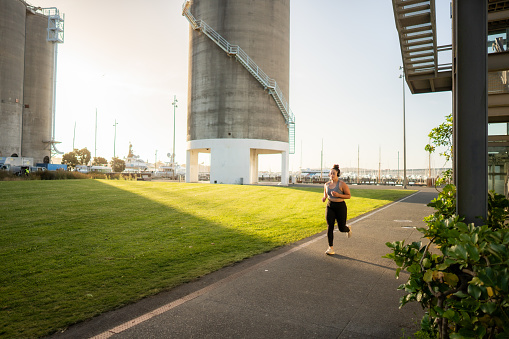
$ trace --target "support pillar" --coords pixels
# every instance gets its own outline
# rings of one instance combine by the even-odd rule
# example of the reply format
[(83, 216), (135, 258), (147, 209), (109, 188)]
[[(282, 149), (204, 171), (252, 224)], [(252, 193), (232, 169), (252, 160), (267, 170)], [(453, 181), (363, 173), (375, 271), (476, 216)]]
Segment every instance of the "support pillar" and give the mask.
[(249, 184), (254, 184), (258, 183), (258, 159), (259, 155), (258, 150), (254, 149), (250, 149), (250, 179)]
[(198, 182), (199, 180), (199, 170), (198, 157), (199, 151), (197, 150), (187, 150), (186, 158), (186, 182), (189, 183), (194, 182)]
[(456, 174), (457, 198), (457, 214), (465, 217), (467, 223), (473, 223), (480, 226), (483, 222), (477, 216), (487, 217), (487, 196), (488, 190), (487, 163), (487, 124), (488, 120), (487, 105), (487, 0), (463, 1), (456, 1), (454, 3), (454, 12), (455, 64), (456, 83), (454, 97), (455, 102), (454, 121), (455, 132), (454, 157)]
[(286, 186), (289, 184), (289, 154), (286, 150), (281, 153), (282, 154), (281, 171), (281, 185)]

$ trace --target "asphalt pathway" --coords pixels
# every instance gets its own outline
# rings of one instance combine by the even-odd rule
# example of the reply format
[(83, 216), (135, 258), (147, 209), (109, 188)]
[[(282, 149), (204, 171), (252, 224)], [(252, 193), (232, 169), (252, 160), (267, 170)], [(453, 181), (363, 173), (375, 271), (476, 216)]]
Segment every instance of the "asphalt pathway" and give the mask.
[(254, 257), (206, 276), (196, 281), (79, 324), (53, 336), (57, 338), (301, 338), (401, 338), (412, 334), (419, 329), (419, 322), (423, 311), (418, 303), (411, 303), (399, 310), (399, 298), (405, 294), (396, 287), (407, 281), (408, 274), (401, 272), (399, 281), (395, 277), (396, 265), (390, 260), (381, 257), (390, 251), (384, 243), (400, 240), (409, 242), (421, 240), (419, 232), (414, 228), (426, 226), (422, 219), (433, 212), (426, 204), (438, 195), (435, 190), (424, 188), (411, 196), (349, 221), (353, 230), (353, 238), (347, 238), (345, 234), (335, 233), (335, 256), (324, 255), (328, 242), (324, 232), (277, 250)]

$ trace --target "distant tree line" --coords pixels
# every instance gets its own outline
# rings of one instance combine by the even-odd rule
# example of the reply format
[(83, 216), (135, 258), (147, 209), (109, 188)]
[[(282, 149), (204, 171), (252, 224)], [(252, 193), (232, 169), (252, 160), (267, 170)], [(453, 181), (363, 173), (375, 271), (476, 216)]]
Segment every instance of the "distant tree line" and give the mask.
[[(91, 152), (86, 148), (81, 149), (76, 149), (63, 155), (61, 163), (68, 166), (69, 170), (73, 170), (79, 165), (88, 165), (91, 160)], [(113, 172), (121, 172), (125, 170), (125, 161), (117, 157), (113, 157), (109, 163), (111, 167)], [(92, 166), (108, 165), (108, 161), (103, 157), (94, 157), (92, 162)]]

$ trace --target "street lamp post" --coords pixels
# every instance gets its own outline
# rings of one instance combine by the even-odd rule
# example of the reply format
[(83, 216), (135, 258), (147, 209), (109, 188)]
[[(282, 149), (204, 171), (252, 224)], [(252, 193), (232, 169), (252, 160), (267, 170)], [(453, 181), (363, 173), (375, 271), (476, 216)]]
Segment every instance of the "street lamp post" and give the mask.
[(177, 105), (178, 100), (176, 99), (176, 95), (174, 95), (174, 100), (172, 104), (174, 108), (173, 113), (173, 144), (172, 163), (173, 177), (175, 177), (175, 120), (175, 111), (178, 106)]
[(116, 126), (119, 124), (116, 122), (116, 118), (115, 121), (115, 122), (113, 126), (114, 126), (114, 159), (116, 156)]
[(73, 141), (73, 152), (75, 149), (75, 140), (76, 124), (76, 120), (74, 126)]
[(323, 180), (323, 137), (322, 139), (322, 143), (321, 156), (321, 160), (320, 175), (320, 180)]
[(399, 178), (399, 150), (398, 152), (398, 180)]
[(401, 65), (399, 70), (402, 70), (402, 75), (401, 73), (400, 78), (402, 78), (403, 82), (402, 81), (403, 87), (403, 141), (404, 145), (403, 150), (403, 188), (406, 189), (407, 187), (406, 165), (406, 132), (405, 111), (405, 74), (404, 69)]
[(97, 109), (96, 107), (95, 122), (95, 136), (94, 153), (94, 158), (98, 157), (97, 156)]

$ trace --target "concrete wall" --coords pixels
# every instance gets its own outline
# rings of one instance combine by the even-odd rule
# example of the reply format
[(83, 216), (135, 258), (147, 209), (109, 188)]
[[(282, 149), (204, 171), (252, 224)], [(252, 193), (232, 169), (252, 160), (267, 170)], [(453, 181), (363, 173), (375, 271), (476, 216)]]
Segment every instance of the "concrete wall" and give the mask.
[(23, 82), (24, 73), (25, 25), (25, 5), (17, 0), (0, 0), (0, 156), (9, 156), (15, 153), (21, 156), (22, 124)]
[[(187, 140), (223, 138), (228, 139), (262, 139), (288, 142), (288, 130), (285, 121), (274, 100), (255, 78), (234, 58), (230, 58), (204, 34), (191, 30), (190, 35), (190, 51), (188, 111), (188, 127)], [(252, 0), (194, 0), (190, 10), (196, 18), (203, 20), (232, 44), (239, 45), (268, 76), (276, 80), (288, 101), (289, 89), (289, 24), (290, 4), (289, 0), (257, 0), (255, 4)]]
[(47, 41), (47, 36), (48, 18), (45, 16), (28, 12), (26, 20), (25, 76), (24, 81), (23, 129), (23, 137), (22, 150), (23, 156), (33, 157), (36, 163), (42, 162), (45, 156), (50, 156), (50, 144), (46, 142), (51, 140), (52, 110), (53, 92), (54, 59), (55, 55), (54, 51), (55, 47), (54, 43)]

